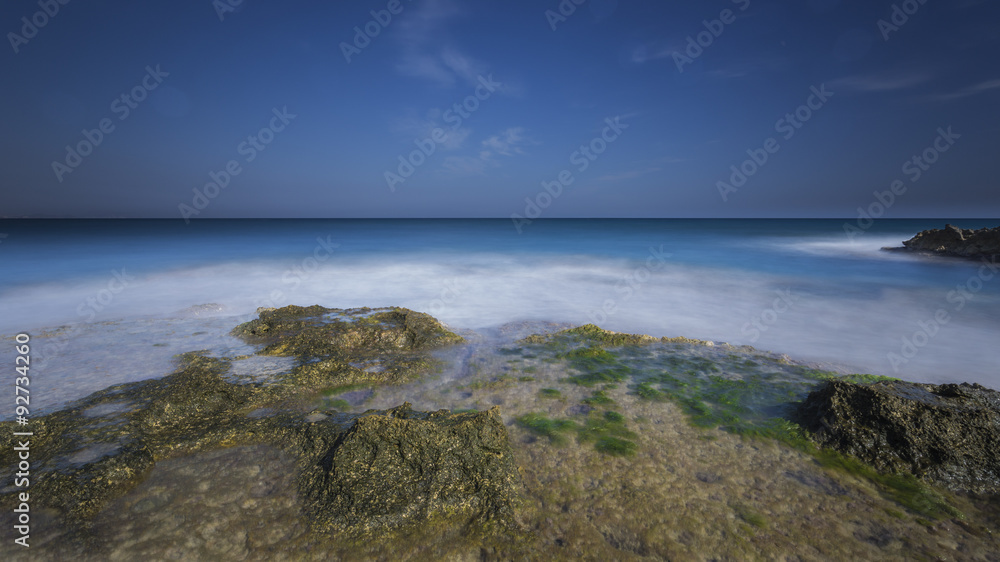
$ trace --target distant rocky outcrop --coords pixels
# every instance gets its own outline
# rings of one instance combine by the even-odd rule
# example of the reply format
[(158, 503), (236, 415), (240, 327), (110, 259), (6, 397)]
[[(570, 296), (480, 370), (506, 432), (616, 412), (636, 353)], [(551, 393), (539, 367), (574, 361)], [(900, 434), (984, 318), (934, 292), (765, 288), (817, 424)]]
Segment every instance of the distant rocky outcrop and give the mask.
[(907, 472), (950, 489), (980, 493), (1000, 494), (1000, 393), (975, 384), (953, 384), (937, 385), (890, 381), (866, 385), (834, 380), (813, 391), (799, 409), (800, 420), (813, 434), (819, 444), (853, 456), (884, 473)]
[(922, 231), (912, 238), (903, 242), (904, 250), (970, 258), (983, 258), (992, 259), (1000, 256), (1000, 228), (965, 229), (949, 224), (943, 229), (935, 229)]

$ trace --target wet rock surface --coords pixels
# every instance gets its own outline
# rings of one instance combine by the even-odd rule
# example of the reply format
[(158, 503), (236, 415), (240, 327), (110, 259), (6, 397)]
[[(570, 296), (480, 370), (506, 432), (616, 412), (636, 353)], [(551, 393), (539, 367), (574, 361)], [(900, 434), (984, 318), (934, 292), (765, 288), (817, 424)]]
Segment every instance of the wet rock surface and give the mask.
[(903, 242), (904, 250), (970, 258), (992, 258), (1000, 255), (1000, 227), (974, 230), (962, 228), (949, 224), (945, 228), (922, 231), (909, 240)]
[(803, 424), (821, 445), (849, 454), (885, 473), (907, 472), (953, 490), (1000, 494), (1000, 393), (975, 384), (954, 384), (936, 385), (891, 381), (862, 385), (841, 381), (830, 381), (809, 395), (798, 411)]
[(324, 453), (304, 478), (303, 489), (317, 518), (337, 528), (356, 533), (398, 527), (433, 516), (466, 513), (480, 519), (509, 521), (513, 514), (513, 492), (518, 479), (506, 428), (496, 407), (488, 411), (453, 414), (446, 410), (430, 413), (413, 411), (408, 403), (390, 410), (366, 413), (355, 419), (349, 429)]
[[(229, 447), (264, 444), (278, 447), (298, 458), (298, 484), (316, 521), (368, 531), (403, 524), (415, 514), (426, 516), (441, 511), (510, 516), (509, 489), (515, 477), (506, 431), (496, 411), (457, 415), (416, 412), (407, 404), (385, 412), (373, 410), (360, 414), (306, 410), (321, 390), (364, 379), (370, 383), (385, 384), (414, 379), (429, 372), (431, 363), (425, 351), (462, 340), (431, 317), (404, 309), (357, 310), (290, 307), (261, 311), (261, 318), (237, 327), (236, 332), (266, 341), (262, 354), (290, 355), (299, 360), (299, 366), (270, 380), (241, 383), (228, 375), (232, 361), (195, 352), (179, 355), (177, 371), (162, 378), (112, 386), (55, 413), (31, 420), (30, 452), (33, 508), (50, 510), (83, 535), (90, 519), (109, 503), (141, 483), (158, 461)], [(0, 436), (0, 465), (6, 467), (0, 481), (0, 506), (8, 511), (17, 505), (15, 433), (13, 422), (4, 422)], [(388, 367), (379, 370), (356, 368), (375, 354)], [(352, 491), (352, 486), (375, 486), (367, 492)]]
[(462, 342), (462, 338), (446, 329), (434, 318), (426, 314), (400, 308), (380, 309), (365, 308), (342, 310), (313, 305), (309, 307), (289, 306), (278, 309), (258, 309), (259, 318), (237, 326), (232, 333), (250, 343), (263, 344), (260, 355), (295, 357), (303, 363), (291, 372), (297, 384), (313, 385), (328, 382), (344, 385), (357, 384), (396, 384), (412, 378), (414, 371), (425, 370), (428, 365), (422, 352)]

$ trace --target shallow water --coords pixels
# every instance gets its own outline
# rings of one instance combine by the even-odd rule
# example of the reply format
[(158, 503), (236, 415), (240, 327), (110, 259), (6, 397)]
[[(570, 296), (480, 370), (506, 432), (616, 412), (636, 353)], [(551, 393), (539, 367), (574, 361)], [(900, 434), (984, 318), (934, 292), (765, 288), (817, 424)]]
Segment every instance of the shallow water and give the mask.
[[(695, 427), (691, 413), (673, 399), (641, 398), (636, 391), (638, 383), (651, 380), (651, 388), (698, 398), (716, 414), (738, 412), (739, 423), (761, 425), (816, 384), (816, 372), (783, 356), (748, 348), (694, 341), (652, 343), (637, 347), (612, 347), (607, 355), (572, 340), (549, 345), (517, 341), (532, 333), (552, 332), (564, 326), (545, 323), (521, 323), (464, 334), (469, 342), (439, 351), (440, 371), (422, 380), (394, 387), (355, 390), (292, 406), (320, 417), (335, 401), (350, 398), (350, 411), (389, 407), (408, 401), (420, 410), (500, 407), (522, 477), (518, 523), (528, 534), (518, 546), (472, 543), (457, 530), (417, 529), (361, 545), (347, 545), (311, 528), (294, 488), (295, 460), (272, 446), (233, 447), (160, 461), (140, 485), (104, 508), (91, 529), (96, 541), (82, 551), (41, 516), (36, 532), (43, 543), (38, 550), (53, 559), (113, 560), (166, 559), (324, 560), (329, 559), (478, 559), (494, 557), (547, 560), (862, 559), (896, 560), (931, 559), (996, 560), (1000, 538), (993, 535), (998, 513), (978, 500), (938, 491), (965, 519), (936, 519), (904, 508), (870, 480), (820, 466), (812, 456), (774, 441), (742, 438), (725, 427), (736, 422), (720, 414), (712, 418), (723, 426)], [(574, 424), (562, 434), (541, 435), (520, 421), (529, 413)], [(621, 457), (599, 451), (599, 432), (608, 430), (636, 446)], [(84, 462), (109, 452), (96, 445), (82, 449), (68, 462)], [(127, 405), (116, 403), (87, 415), (113, 420)], [(613, 383), (580, 377), (607, 374), (619, 376)], [(21, 553), (4, 544), (0, 553), (16, 561)], [(594, 432), (608, 418), (617, 421)]]

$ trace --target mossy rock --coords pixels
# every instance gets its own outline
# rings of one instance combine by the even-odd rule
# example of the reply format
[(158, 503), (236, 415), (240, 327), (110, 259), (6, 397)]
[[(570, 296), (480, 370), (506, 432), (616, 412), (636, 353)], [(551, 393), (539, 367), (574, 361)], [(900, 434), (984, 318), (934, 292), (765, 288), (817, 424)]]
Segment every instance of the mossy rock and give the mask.
[(389, 351), (420, 351), (462, 342), (462, 338), (446, 329), (430, 315), (402, 308), (368, 309), (335, 309), (314, 305), (309, 307), (291, 306), (276, 309), (258, 308), (258, 318), (240, 325), (233, 330), (233, 335), (254, 343), (267, 343), (262, 354), (299, 357), (310, 359), (339, 355), (346, 351), (361, 350), (368, 352)]
[(817, 443), (857, 458), (883, 473), (907, 472), (950, 489), (995, 494), (1000, 493), (1000, 432), (1000, 393), (974, 384), (954, 384), (936, 385), (891, 381), (862, 385), (833, 379), (811, 393), (798, 410), (801, 423), (812, 432)]
[(496, 407), (484, 412), (453, 413), (447, 410), (432, 412), (417, 412), (407, 403), (391, 410), (367, 412), (354, 419), (350, 427), (325, 450), (314, 450), (315, 464), (303, 474), (302, 490), (316, 521), (350, 534), (368, 534), (399, 527), (433, 517), (454, 517), (460, 514), (470, 520), (491, 520), (508, 524), (513, 521), (514, 492), (518, 477), (506, 429)]
[[(352, 384), (380, 385), (412, 380), (432, 368), (427, 350), (462, 340), (429, 316), (404, 309), (331, 309), (315, 306), (260, 310), (260, 318), (237, 327), (234, 333), (307, 361), (267, 382), (238, 382), (228, 378), (231, 360), (206, 356), (203, 351), (180, 354), (176, 371), (162, 378), (117, 385), (91, 395), (58, 412), (31, 419), (31, 507), (54, 509), (68, 527), (85, 532), (90, 518), (139, 483), (158, 460), (236, 445), (268, 444), (280, 447), (298, 457), (304, 480), (351, 428), (358, 414), (306, 412), (303, 406), (320, 402), (321, 390)], [(469, 414), (462, 418), (412, 412), (408, 408), (389, 414), (389, 418), (434, 420), (433, 428), (462, 428), (451, 444), (462, 443), (462, 457), (470, 464), (464, 472), (448, 472), (457, 479), (476, 473), (474, 463), (489, 465), (497, 487), (504, 481), (497, 471), (511, 462), (505, 449), (506, 431), (496, 436), (498, 413)], [(18, 488), (13, 484), (17, 460), (13, 432), (22, 430), (10, 422), (0, 422), (0, 509), (16, 507)], [(446, 464), (429, 438), (411, 445), (428, 451), (408, 450), (414, 467), (427, 474)], [(508, 512), (499, 490), (481, 481), (461, 492), (482, 488), (484, 494), (475, 506), (485, 512)], [(398, 490), (398, 501), (421, 501), (406, 488)], [(471, 441), (474, 432), (491, 444), (480, 447)], [(364, 369), (376, 357), (379, 369)], [(433, 437), (446, 442), (446, 429)], [(441, 502), (454, 512), (463, 506)], [(415, 434), (434, 434), (426, 427)], [(420, 466), (421, 459), (435, 464)]]
[(594, 346), (609, 347), (637, 346), (660, 342), (665, 343), (676, 343), (711, 346), (714, 342), (678, 337), (671, 338), (667, 337), (657, 338), (653, 336), (621, 333), (605, 330), (593, 324), (588, 324), (568, 329), (545, 335), (533, 334), (516, 342), (521, 345), (529, 345), (552, 344), (561, 340), (574, 339)]
[[(463, 342), (463, 338), (449, 331), (431, 316), (403, 308), (381, 308), (334, 309), (315, 305), (310, 307), (290, 306), (277, 309), (267, 308), (258, 309), (259, 318), (239, 325), (231, 333), (249, 343), (265, 345), (259, 355), (295, 357), (300, 363), (287, 378), (287, 382), (298, 387), (323, 387), (359, 384), (400, 384), (430, 370), (432, 366), (427, 356), (428, 350)], [(374, 369), (357, 366), (365, 361), (379, 364)]]

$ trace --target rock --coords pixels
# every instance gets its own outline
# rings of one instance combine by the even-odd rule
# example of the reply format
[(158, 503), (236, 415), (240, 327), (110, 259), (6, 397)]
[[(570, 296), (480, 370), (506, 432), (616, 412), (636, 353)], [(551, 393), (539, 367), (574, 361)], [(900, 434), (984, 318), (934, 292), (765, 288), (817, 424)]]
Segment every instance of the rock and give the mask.
[(819, 444), (856, 457), (884, 473), (910, 472), (916, 476), (953, 490), (1000, 494), (1000, 393), (975, 384), (953, 384), (937, 385), (890, 381), (866, 385), (833, 380), (812, 392), (799, 408), (800, 422), (811, 431)]
[(949, 224), (943, 229), (937, 229), (922, 231), (909, 240), (903, 242), (904, 249), (910, 251), (929, 252), (937, 254), (971, 258), (980, 258), (995, 259), (1000, 257), (1000, 227), (975, 230), (960, 228)]
[[(235, 332), (246, 339), (266, 344), (265, 352), (291, 355), (301, 360), (293, 371), (276, 374), (273, 383), (242, 383), (227, 377), (232, 361), (195, 351), (178, 355), (178, 369), (164, 377), (113, 386), (78, 401), (63, 410), (32, 419), (30, 440), (32, 508), (50, 508), (59, 513), (65, 527), (85, 530), (94, 515), (142, 481), (157, 461), (237, 445), (267, 444), (283, 448), (299, 459), (300, 480), (310, 496), (352, 506), (351, 525), (362, 530), (401, 525), (421, 514), (471, 509), (477, 513), (508, 514), (511, 500), (504, 490), (513, 474), (507, 435), (496, 411), (452, 417), (448, 412), (414, 413), (408, 405), (383, 413), (352, 414), (306, 410), (316, 406), (318, 391), (359, 381), (374, 386), (412, 380), (428, 372), (431, 365), (427, 350), (463, 340), (442, 327), (433, 317), (404, 309), (327, 309), (319, 306), (261, 310), (259, 319), (238, 326)], [(17, 506), (16, 466), (18, 462), (14, 422), (0, 422), (0, 508), (8, 512)], [(351, 485), (374, 486), (377, 478), (341, 459), (359, 459), (365, 447), (383, 447), (393, 443), (407, 453), (402, 460), (383, 456), (370, 469), (393, 478), (376, 488), (352, 491)], [(321, 521), (344, 522), (337, 508), (317, 505), (314, 512)], [(354, 367), (374, 357), (387, 367), (377, 372)], [(316, 475), (328, 456), (338, 471)], [(427, 481), (407, 479), (408, 471), (426, 476)], [(366, 428), (383, 431), (381, 444)], [(326, 487), (309, 486), (319, 478)]]
[(408, 403), (390, 410), (368, 412), (355, 419), (349, 429), (326, 450), (317, 450), (317, 463), (303, 477), (304, 494), (316, 520), (345, 531), (366, 534), (440, 516), (512, 522), (514, 491), (518, 476), (506, 429), (496, 407), (484, 412), (453, 414), (446, 410), (430, 413), (413, 411)]
[[(308, 307), (289, 306), (278, 309), (268, 308), (258, 309), (259, 318), (237, 326), (231, 333), (251, 343), (266, 344), (260, 355), (297, 357), (302, 364), (291, 372), (297, 385), (397, 384), (412, 378), (412, 373), (427, 370), (428, 364), (422, 354), (433, 349), (462, 342), (463, 338), (447, 330), (432, 316), (402, 308), (385, 308), (331, 309), (316, 305)], [(384, 368), (376, 371), (357, 366), (376, 359)]]
[(267, 308), (258, 309), (259, 318), (237, 326), (232, 334), (257, 343), (267, 343), (265, 354), (294, 356), (312, 359), (330, 356), (352, 350), (379, 351), (419, 351), (461, 342), (462, 338), (447, 330), (435, 319), (429, 315), (402, 308), (368, 309), (331, 309), (316, 305), (310, 307), (288, 306), (279, 309)]

